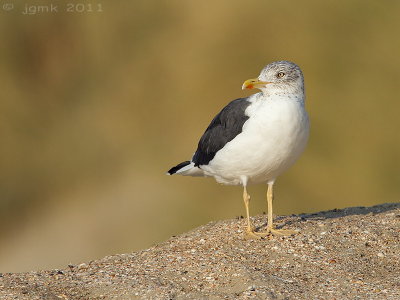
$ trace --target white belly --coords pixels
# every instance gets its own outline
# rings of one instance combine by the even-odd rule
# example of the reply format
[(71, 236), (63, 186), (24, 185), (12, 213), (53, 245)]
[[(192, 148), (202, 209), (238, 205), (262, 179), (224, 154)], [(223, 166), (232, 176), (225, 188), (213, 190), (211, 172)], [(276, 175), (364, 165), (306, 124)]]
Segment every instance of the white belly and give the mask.
[(200, 166), (206, 175), (215, 177), (218, 182), (226, 184), (237, 185), (243, 184), (243, 177), (247, 180), (248, 184), (267, 182), (273, 180), (292, 165), (298, 158), (305, 148), (308, 139), (309, 131), (309, 124), (308, 117), (302, 102), (284, 98), (279, 98), (269, 101), (258, 101), (249, 106), (245, 113), (250, 116), (243, 127), (243, 131), (231, 141), (226, 144), (224, 148), (217, 152), (213, 160), (206, 166)]

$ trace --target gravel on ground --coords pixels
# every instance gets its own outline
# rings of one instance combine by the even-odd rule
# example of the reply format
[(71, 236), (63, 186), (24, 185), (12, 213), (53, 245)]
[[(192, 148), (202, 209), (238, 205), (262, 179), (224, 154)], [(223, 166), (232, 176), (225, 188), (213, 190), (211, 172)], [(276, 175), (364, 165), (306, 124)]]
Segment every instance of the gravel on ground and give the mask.
[[(246, 239), (244, 235), (245, 220), (241, 218), (210, 223), (145, 250), (129, 254), (112, 255), (99, 260), (68, 266), (64, 269), (23, 273), (0, 273), (0, 299), (179, 299), (400, 299), (400, 203), (393, 203), (367, 207), (356, 207), (317, 213), (276, 217), (276, 223), (284, 228), (300, 230), (296, 235), (288, 237), (270, 236), (260, 240)], [(256, 225), (265, 228), (266, 215), (260, 215), (253, 219)]]

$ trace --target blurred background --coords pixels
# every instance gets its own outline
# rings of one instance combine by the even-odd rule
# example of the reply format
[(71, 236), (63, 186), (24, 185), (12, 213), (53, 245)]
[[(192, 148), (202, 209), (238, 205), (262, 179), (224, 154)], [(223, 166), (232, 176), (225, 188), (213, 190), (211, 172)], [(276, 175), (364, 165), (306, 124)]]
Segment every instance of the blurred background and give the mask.
[[(201, 135), (214, 115), (231, 100), (251, 94), (240, 89), (243, 81), (257, 76), (264, 65), (276, 60), (291, 60), (300, 65), (305, 75), (308, 109), (311, 120), (311, 135), (308, 147), (299, 162), (277, 181), (274, 210), (275, 214), (289, 214), (399, 201), (400, 189), (400, 98), (400, 1), (273, 1), (261, 0), (239, 1), (230, 0), (212, 1), (157, 0), (113, 1), (24, 1), (5, 0), (0, 3), (0, 97), (0, 272), (14, 272), (65, 267), (69, 263), (79, 263), (117, 253), (126, 253), (142, 249), (211, 221), (232, 218), (245, 214), (240, 187), (220, 186), (211, 179), (165, 176), (165, 172), (175, 164), (190, 158)], [(265, 185), (250, 187), (252, 216), (265, 211)]]

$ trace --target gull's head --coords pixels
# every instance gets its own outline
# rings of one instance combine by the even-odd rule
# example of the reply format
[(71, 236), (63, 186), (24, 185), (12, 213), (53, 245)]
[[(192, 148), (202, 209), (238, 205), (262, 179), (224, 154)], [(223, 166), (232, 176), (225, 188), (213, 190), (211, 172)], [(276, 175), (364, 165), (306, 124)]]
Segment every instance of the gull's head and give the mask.
[(269, 64), (263, 68), (258, 78), (246, 80), (243, 84), (242, 89), (252, 89), (256, 88), (261, 90), (265, 94), (273, 94), (271, 93), (283, 94), (304, 93), (304, 81), (301, 69), (295, 64), (291, 62), (287, 61), (278, 61)]

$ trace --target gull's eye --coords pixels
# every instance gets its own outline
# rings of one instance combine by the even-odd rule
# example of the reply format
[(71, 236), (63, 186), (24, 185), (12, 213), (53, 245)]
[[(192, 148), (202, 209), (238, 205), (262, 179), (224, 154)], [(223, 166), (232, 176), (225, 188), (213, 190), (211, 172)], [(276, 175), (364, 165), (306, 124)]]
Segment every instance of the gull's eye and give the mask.
[(278, 72), (277, 75), (278, 78), (283, 78), (285, 75), (285, 73), (283, 72)]

